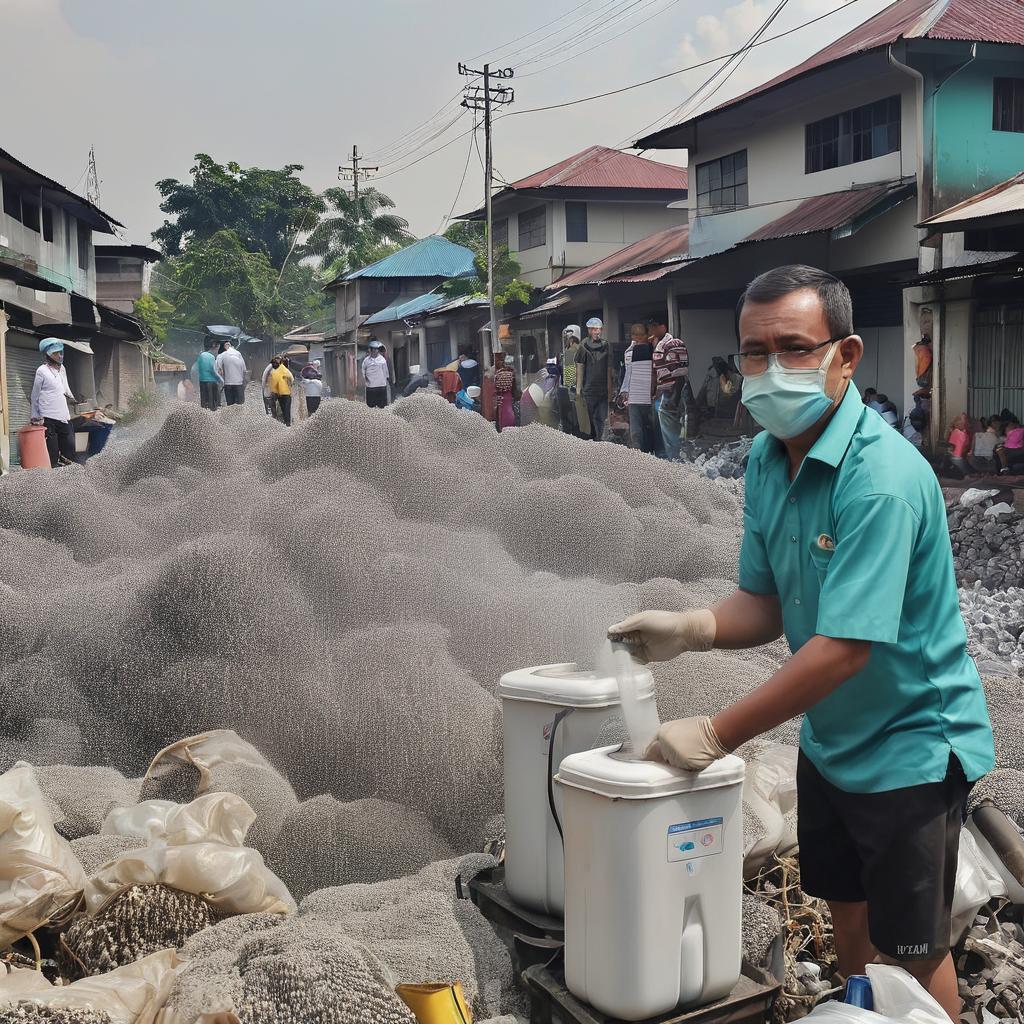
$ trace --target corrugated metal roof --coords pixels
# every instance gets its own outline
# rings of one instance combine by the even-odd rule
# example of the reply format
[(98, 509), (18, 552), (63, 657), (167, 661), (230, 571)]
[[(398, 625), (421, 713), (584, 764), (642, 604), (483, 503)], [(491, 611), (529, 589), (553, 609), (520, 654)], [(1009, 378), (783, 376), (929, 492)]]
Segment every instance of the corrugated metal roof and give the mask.
[(595, 145), (560, 162), (511, 183), (508, 187), (514, 190), (545, 188), (617, 188), (671, 190), (687, 190), (687, 169)]
[(1024, 171), (1013, 177), (969, 198), (922, 222), (921, 227), (947, 226), (966, 221), (972, 221), (1004, 214), (1024, 211)]
[(545, 288), (549, 291), (569, 287), (597, 283), (628, 270), (661, 262), (668, 258), (685, 254), (688, 249), (688, 225), (677, 225), (648, 236), (584, 268), (571, 272)]
[(603, 283), (609, 284), (614, 283), (645, 283), (655, 281), (679, 270), (690, 261), (684, 260), (676, 260), (651, 270), (644, 270), (629, 272), (606, 279)]
[(362, 326), (403, 320), (417, 314), (435, 309), (446, 303), (449, 299), (444, 294), (432, 292), (404, 302), (390, 306), (370, 316), (362, 322)]
[(873, 213), (882, 213), (914, 195), (913, 187), (902, 183), (889, 182), (873, 186), (827, 194), (804, 200), (792, 211), (765, 225), (742, 240), (739, 244), (757, 242), (835, 230), (854, 225), (858, 220)]
[(454, 243), (439, 235), (431, 235), (417, 241), (401, 250), (369, 265), (344, 275), (341, 280), (353, 280), (359, 278), (428, 277), (453, 278), (473, 276), (475, 272), (473, 251), (468, 248)]
[(769, 91), (829, 64), (884, 47), (903, 39), (925, 38), (1015, 44), (1024, 44), (1024, 4), (1019, 0), (897, 0), (893, 4), (801, 63), (748, 92), (676, 125), (658, 131), (640, 141), (637, 145), (653, 143), (659, 136), (676, 131), (685, 125), (734, 107), (755, 96)]
[(567, 305), (572, 301), (571, 296), (567, 293), (560, 293), (544, 303), (532, 309), (527, 310), (519, 315), (519, 319), (523, 320), (537, 318), (548, 314)]

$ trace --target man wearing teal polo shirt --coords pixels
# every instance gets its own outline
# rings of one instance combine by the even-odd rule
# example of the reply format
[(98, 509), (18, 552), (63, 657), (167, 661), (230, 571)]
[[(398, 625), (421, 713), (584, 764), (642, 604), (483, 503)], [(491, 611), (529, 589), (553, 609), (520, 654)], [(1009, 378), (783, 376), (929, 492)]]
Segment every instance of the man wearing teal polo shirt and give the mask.
[(744, 527), (737, 592), (709, 610), (641, 613), (611, 627), (608, 635), (629, 641), (641, 660), (666, 660), (686, 651), (756, 647), (786, 635), (793, 656), (769, 681), (716, 715), (665, 723), (647, 754), (693, 772), (796, 715), (804, 714), (798, 775), (800, 852), (803, 888), (828, 902), (833, 918), (840, 971), (848, 977), (876, 959), (899, 964), (920, 980), (955, 1021), (961, 1008), (949, 946), (951, 907), (964, 806), (971, 784), (994, 766), (993, 740), (980, 678), (966, 650), (942, 495), (932, 470), (915, 448), (864, 406), (852, 379), (864, 347), (853, 331), (851, 298), (845, 285), (820, 270), (792, 265), (767, 272), (749, 285), (736, 311), (744, 405), (766, 430), (755, 439), (746, 476)]

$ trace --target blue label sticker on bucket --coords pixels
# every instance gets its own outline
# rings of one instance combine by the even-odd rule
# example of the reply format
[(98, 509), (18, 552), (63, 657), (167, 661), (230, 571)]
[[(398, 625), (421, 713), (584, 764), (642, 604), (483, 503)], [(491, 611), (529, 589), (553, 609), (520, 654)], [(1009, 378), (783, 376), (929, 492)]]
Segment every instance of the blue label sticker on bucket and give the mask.
[(723, 834), (724, 820), (721, 816), (670, 825), (667, 834), (667, 855), (669, 862), (686, 861), (721, 853), (723, 848)]

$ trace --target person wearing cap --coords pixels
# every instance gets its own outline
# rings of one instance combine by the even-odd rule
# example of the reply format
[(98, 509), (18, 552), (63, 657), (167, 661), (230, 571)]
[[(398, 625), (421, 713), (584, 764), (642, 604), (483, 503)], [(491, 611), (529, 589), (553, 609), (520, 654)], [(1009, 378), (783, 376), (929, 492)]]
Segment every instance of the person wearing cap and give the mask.
[(230, 339), (224, 339), (221, 353), (216, 357), (215, 367), (223, 382), (225, 405), (240, 405), (245, 403), (245, 386), (248, 375), (248, 369), (243, 356), (234, 346)]
[(577, 382), (584, 399), (590, 424), (590, 437), (594, 440), (602, 440), (608, 416), (610, 386), (609, 367), (609, 347), (603, 336), (603, 321), (595, 316), (586, 322), (588, 337), (578, 349), (575, 356), (577, 371)]
[(377, 338), (371, 338), (369, 345), (369, 353), (364, 359), (362, 365), (362, 372), (364, 380), (367, 406), (371, 408), (385, 408), (387, 404), (389, 377), (389, 369), (387, 360), (384, 354), (384, 346)]
[(578, 373), (576, 362), (576, 355), (581, 338), (580, 326), (573, 324), (566, 327), (562, 332), (563, 348), (561, 382), (558, 391), (558, 405), (561, 431), (579, 437), (579, 427), (576, 406), (576, 389)]
[(63, 362), (64, 343), (53, 337), (43, 339), (38, 346), (45, 359), (36, 371), (31, 394), (30, 414), (32, 424), (46, 426), (46, 442), (52, 467), (69, 464), (74, 461), (75, 445), (68, 400), (74, 403), (74, 396), (69, 386)]
[(480, 412), (480, 405), (479, 401), (481, 393), (481, 387), (473, 384), (457, 392), (455, 403), (456, 408), (464, 410)]
[(713, 714), (663, 723), (646, 754), (684, 771), (700, 772), (734, 749), (802, 714), (797, 780), (798, 832), (802, 890), (829, 905), (840, 973), (849, 978), (877, 960), (904, 968), (925, 987), (953, 1021), (961, 1019), (958, 981), (950, 950), (952, 909), (962, 825), (971, 786), (994, 767), (994, 744), (981, 677), (967, 649), (942, 490), (931, 467), (918, 451), (863, 403), (853, 379), (865, 346), (854, 330), (851, 293), (843, 282), (814, 267), (786, 265), (755, 278), (739, 301), (736, 318), (744, 405), (765, 430), (754, 439), (745, 476), (744, 522), (736, 591), (710, 609), (640, 612), (609, 628), (609, 637), (626, 641), (642, 661), (665, 661), (687, 652), (747, 649), (786, 639), (792, 655), (765, 683)]

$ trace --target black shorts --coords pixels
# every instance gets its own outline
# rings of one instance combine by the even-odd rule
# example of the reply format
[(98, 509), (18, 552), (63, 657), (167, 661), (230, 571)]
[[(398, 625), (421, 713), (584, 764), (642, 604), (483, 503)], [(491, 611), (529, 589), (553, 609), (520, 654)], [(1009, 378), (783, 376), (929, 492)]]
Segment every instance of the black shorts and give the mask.
[(945, 781), (876, 793), (847, 793), (828, 782), (801, 750), (798, 765), (798, 832), (802, 887), (807, 894), (833, 902), (867, 902), (870, 939), (879, 952), (897, 961), (942, 957), (950, 948), (951, 912), (965, 804), (971, 787), (956, 756), (951, 755)]

